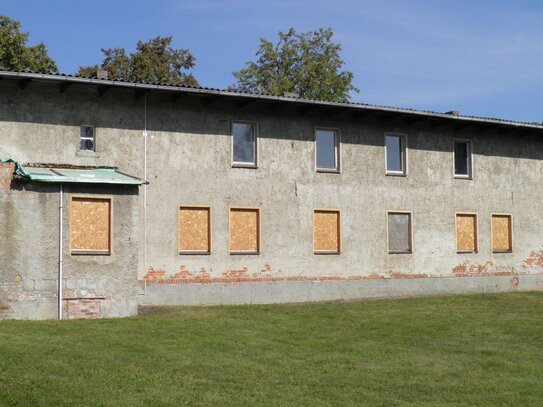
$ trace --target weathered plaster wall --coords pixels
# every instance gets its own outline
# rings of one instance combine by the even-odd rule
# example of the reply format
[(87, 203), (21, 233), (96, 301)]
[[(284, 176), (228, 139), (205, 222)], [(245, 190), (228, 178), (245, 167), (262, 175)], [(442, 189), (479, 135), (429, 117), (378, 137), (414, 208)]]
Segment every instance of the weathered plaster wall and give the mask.
[[(192, 96), (175, 97), (166, 93), (152, 93), (144, 97), (130, 90), (110, 90), (99, 96), (96, 88), (74, 85), (61, 93), (58, 85), (31, 83), (22, 91), (14, 81), (1, 81), (0, 90), (0, 155), (31, 162), (56, 162), (86, 165), (114, 165), (134, 176), (143, 176), (143, 161), (145, 100), (147, 104), (148, 175), (145, 247), (141, 225), (138, 277), (149, 285), (159, 282), (179, 286), (179, 296), (184, 297), (184, 287), (222, 283), (316, 280), (397, 280), (401, 283), (411, 278), (470, 276), (507, 276), (542, 273), (543, 190), (539, 186), (543, 165), (540, 131), (510, 133), (497, 127), (454, 126), (422, 120), (414, 124), (388, 117), (331, 110)], [(211, 255), (180, 255), (177, 251), (177, 208), (181, 205), (212, 205), (213, 249)], [(228, 250), (228, 206), (261, 207), (262, 231), (261, 253), (257, 255), (229, 255)], [(312, 251), (312, 208), (336, 208), (341, 210), (342, 230), (342, 253), (338, 255), (315, 255)], [(257, 169), (231, 168), (231, 120), (256, 121), (259, 129)], [(314, 126), (337, 127), (341, 133), (341, 174), (315, 173)], [(410, 254), (388, 254), (386, 246), (386, 210), (413, 211), (414, 252)], [(386, 131), (405, 133), (408, 137), (408, 177), (385, 176), (383, 137)], [(455, 211), (478, 213), (479, 251), (473, 254), (457, 254), (455, 246)], [(514, 253), (495, 254), (491, 251), (490, 216), (495, 212), (513, 214)], [(452, 138), (473, 139), (473, 180), (453, 179)], [(83, 123), (97, 126), (97, 154), (78, 154), (79, 127)], [(306, 291), (307, 286), (292, 285)]]
[[(65, 185), (64, 204), (64, 228), (63, 249), (64, 275), (63, 282), (64, 318), (85, 317), (109, 317), (135, 315), (137, 311), (136, 285), (138, 254), (139, 222), (139, 204), (137, 189), (120, 187), (113, 188), (92, 186), (82, 187)], [(2, 183), (0, 190), (0, 228), (2, 235), (0, 246), (0, 318), (45, 319), (57, 317), (58, 285), (59, 185), (40, 185), (12, 181)], [(106, 195), (113, 197), (113, 231), (114, 243), (111, 255), (103, 256), (71, 255), (69, 249), (69, 205), (71, 194)], [(2, 180), (7, 180), (13, 165), (1, 164)]]

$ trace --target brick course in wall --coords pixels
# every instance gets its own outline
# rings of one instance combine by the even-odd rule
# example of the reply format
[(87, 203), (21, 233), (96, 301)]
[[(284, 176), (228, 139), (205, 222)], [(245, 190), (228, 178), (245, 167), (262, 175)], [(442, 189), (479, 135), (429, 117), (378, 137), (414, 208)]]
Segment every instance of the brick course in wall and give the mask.
[(68, 319), (81, 319), (79, 318), (94, 319), (101, 318), (101, 311), (100, 307), (101, 303), (101, 299), (70, 299), (64, 301), (65, 305), (65, 317)]
[(11, 187), (13, 176), (15, 169), (15, 163), (10, 162), (4, 163), (0, 163), (0, 191), (9, 191)]

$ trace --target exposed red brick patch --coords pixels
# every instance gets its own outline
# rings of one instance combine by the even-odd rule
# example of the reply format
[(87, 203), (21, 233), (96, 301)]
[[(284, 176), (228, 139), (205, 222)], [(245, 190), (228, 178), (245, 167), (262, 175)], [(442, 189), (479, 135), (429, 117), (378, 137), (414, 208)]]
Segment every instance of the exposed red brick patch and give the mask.
[(150, 280), (161, 279), (165, 277), (166, 271), (164, 270), (156, 270), (152, 268), (149, 268), (148, 271), (144, 277), (144, 280)]
[(235, 269), (227, 270), (229, 271), (223, 273), (223, 276), (226, 278), (239, 278), (243, 276), (248, 273), (248, 269), (249, 268), (245, 267), (242, 269)]
[(428, 278), (428, 274), (410, 274), (394, 273), (390, 272), (386, 275), (377, 274), (375, 273), (367, 275), (353, 276), (313, 276), (309, 277), (301, 276), (271, 276), (263, 273), (261, 274), (248, 275), (248, 269), (246, 268), (235, 270), (229, 270), (223, 273), (223, 277), (212, 277), (202, 268), (198, 274), (191, 273), (184, 269), (175, 274), (170, 277), (156, 278), (146, 280), (144, 279), (139, 281), (140, 283), (165, 284), (197, 284), (220, 283), (244, 283), (248, 282), (255, 283), (259, 282), (314, 281), (339, 281), (362, 280), (400, 279), (421, 278)]
[(517, 288), (519, 284), (519, 280), (518, 277), (514, 277), (510, 279), (509, 284), (511, 288)]
[(386, 278), (382, 275), (378, 274), (373, 273), (375, 274), (370, 274), (366, 276), (365, 275), (365, 279), (370, 280), (378, 279), (382, 279)]
[(96, 319), (101, 317), (100, 305), (101, 299), (74, 299), (65, 301), (66, 311), (66, 319)]
[(452, 269), (453, 274), (458, 277), (463, 277), (470, 276), (468, 277), (485, 276), (508, 276), (512, 275), (517, 274), (512, 266), (500, 266), (494, 265), (492, 261), (488, 261), (483, 264), (470, 263), (466, 261), (466, 262), (456, 266)]
[(0, 163), (0, 191), (5, 190), (10, 190), (12, 185), (14, 170), (15, 172), (15, 163), (11, 162), (6, 163)]
[(186, 266), (182, 265), (177, 273), (175, 273), (172, 277), (172, 278), (177, 279), (187, 279), (193, 277), (193, 275), (188, 269)]
[(532, 267), (543, 267), (543, 249), (541, 249), (537, 250), (531, 251), (529, 256), (523, 261), (522, 266), (523, 268)]

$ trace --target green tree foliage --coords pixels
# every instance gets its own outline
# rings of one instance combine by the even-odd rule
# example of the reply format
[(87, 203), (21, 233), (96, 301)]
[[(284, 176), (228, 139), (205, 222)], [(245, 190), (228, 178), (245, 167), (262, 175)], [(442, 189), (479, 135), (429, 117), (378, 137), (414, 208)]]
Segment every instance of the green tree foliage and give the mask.
[(106, 70), (110, 79), (152, 83), (165, 83), (175, 85), (198, 86), (198, 82), (194, 76), (185, 71), (195, 67), (195, 58), (187, 49), (176, 49), (171, 46), (173, 37), (162, 37), (158, 36), (146, 42), (139, 41), (135, 52), (128, 56), (124, 48), (102, 49), (104, 58), (101, 64), (92, 66), (81, 66), (77, 75), (87, 77), (95, 77), (97, 68)]
[(0, 15), (0, 70), (13, 71), (25, 71), (29, 70), (34, 72), (49, 73), (58, 73), (58, 67), (52, 58), (48, 56), (47, 49), (44, 43), (40, 43), (34, 46), (27, 46), (29, 36), (29, 32), (20, 32), (21, 26), (20, 22), (9, 18), (10, 17)]
[(316, 31), (298, 34), (293, 27), (287, 33), (279, 32), (279, 42), (275, 44), (261, 37), (259, 50), (256, 54), (258, 58), (257, 62), (247, 62), (245, 68), (233, 74), (238, 82), (233, 88), (240, 91), (282, 95), (286, 92), (296, 92), (303, 98), (333, 101), (346, 101), (350, 98), (349, 91), (360, 91), (352, 85), (353, 73), (346, 71), (340, 71), (345, 62), (340, 58), (341, 45), (332, 42), (333, 33), (331, 29), (320, 29)]

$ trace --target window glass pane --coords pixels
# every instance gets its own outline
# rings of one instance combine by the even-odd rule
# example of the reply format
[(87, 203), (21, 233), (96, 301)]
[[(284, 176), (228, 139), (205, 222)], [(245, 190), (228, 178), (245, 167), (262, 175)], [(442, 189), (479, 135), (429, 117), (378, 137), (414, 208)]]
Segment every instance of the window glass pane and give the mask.
[(317, 164), (317, 168), (322, 169), (337, 169), (336, 150), (336, 132), (331, 130), (316, 130), (316, 136)]
[(388, 228), (389, 250), (391, 252), (411, 252), (410, 220), (410, 214), (400, 213), (388, 213)]
[(89, 126), (82, 126), (81, 129), (81, 133), (80, 133), (82, 138), (93, 138), (93, 127)]
[(454, 147), (455, 169), (455, 175), (459, 175), (470, 176), (470, 150), (468, 142), (454, 142)]
[(255, 164), (255, 144), (254, 125), (247, 123), (233, 123), (232, 132), (233, 130), (233, 161), (240, 163), (248, 163)]
[(81, 139), (80, 142), (80, 150), (94, 150), (94, 144), (93, 139)]
[(91, 126), (81, 126), (80, 129), (80, 150), (89, 150), (93, 151), (94, 149), (94, 128)]
[(403, 154), (402, 137), (398, 136), (386, 135), (386, 151), (387, 167), (387, 171), (396, 172), (403, 172)]

